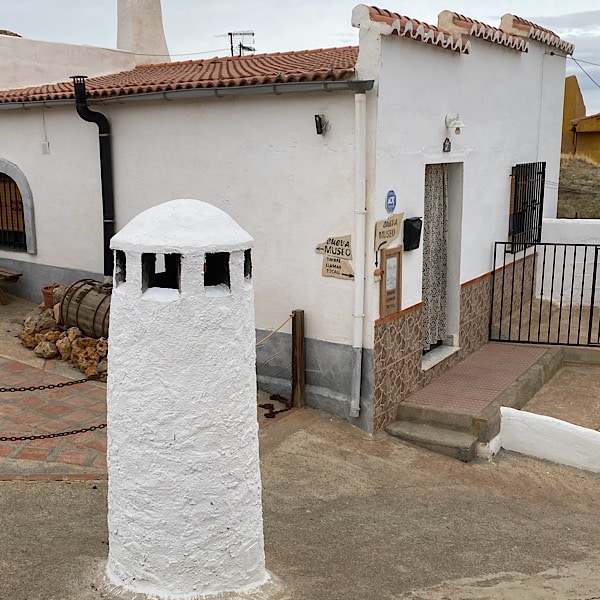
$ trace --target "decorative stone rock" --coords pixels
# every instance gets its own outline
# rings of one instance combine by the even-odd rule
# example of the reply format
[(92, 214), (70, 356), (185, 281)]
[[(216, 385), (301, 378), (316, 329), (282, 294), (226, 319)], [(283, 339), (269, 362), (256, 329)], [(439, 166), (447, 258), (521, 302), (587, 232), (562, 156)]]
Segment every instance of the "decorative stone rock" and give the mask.
[(71, 361), (75, 367), (84, 372), (92, 365), (97, 362), (97, 355), (95, 349), (95, 339), (84, 337), (80, 337), (74, 339), (71, 343)]
[(108, 370), (108, 362), (106, 359), (102, 359), (98, 362), (97, 366), (97, 370), (98, 374), (103, 374), (107, 372)]
[(36, 341), (36, 335), (32, 328), (25, 328), (20, 336), (21, 343), (27, 348), (32, 349), (36, 347), (39, 342)]
[[(93, 377), (105, 381), (107, 372), (108, 364), (106, 357), (108, 350), (108, 342), (105, 338), (97, 339), (83, 336), (78, 327), (71, 327), (67, 331), (63, 331), (51, 316), (52, 311), (37, 309), (28, 315), (25, 321), (26, 326), (20, 335), (21, 343), (28, 348), (35, 349), (37, 355), (46, 358), (58, 358), (70, 362), (89, 377)], [(100, 371), (98, 368), (99, 361), (103, 361)], [(46, 342), (53, 345), (47, 346)]]
[(98, 376), (97, 364), (95, 362), (91, 364), (85, 369), (84, 373), (87, 378), (93, 378)]
[(58, 303), (59, 306), (65, 294), (67, 289), (65, 285), (59, 283), (55, 283), (52, 288), (53, 302), (55, 308)]
[(42, 341), (35, 347), (34, 351), (37, 356), (41, 358), (48, 359), (55, 358), (58, 354), (58, 350), (55, 344), (51, 342), (46, 341)]
[(73, 342), (73, 340), (82, 336), (82, 333), (79, 328), (75, 327), (71, 327), (67, 330), (67, 334), (70, 341)]
[(63, 360), (69, 360), (71, 356), (71, 344), (67, 336), (61, 338), (56, 341), (56, 345), (62, 359)]
[(24, 327), (27, 329), (31, 329), (36, 333), (41, 333), (53, 330), (57, 328), (57, 322), (48, 314), (44, 310), (44, 312), (37, 310), (27, 316), (24, 321)]
[(60, 338), (61, 334), (61, 332), (57, 330), (56, 330), (45, 333), (43, 337), (43, 341), (48, 341), (54, 343)]
[(108, 353), (108, 343), (106, 339), (102, 338), (100, 338), (97, 343), (96, 346), (96, 351), (99, 357), (106, 357)]

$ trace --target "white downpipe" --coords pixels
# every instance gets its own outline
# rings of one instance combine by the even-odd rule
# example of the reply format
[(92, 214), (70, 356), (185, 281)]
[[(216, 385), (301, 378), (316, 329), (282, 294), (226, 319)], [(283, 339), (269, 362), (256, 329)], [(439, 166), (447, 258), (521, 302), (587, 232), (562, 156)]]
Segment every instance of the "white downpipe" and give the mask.
[(362, 375), (362, 358), (364, 314), (365, 278), (365, 256), (366, 208), (366, 93), (355, 93), (355, 195), (353, 249), (354, 277), (353, 345), (353, 367), (352, 371), (350, 417), (358, 417), (360, 413), (360, 398)]

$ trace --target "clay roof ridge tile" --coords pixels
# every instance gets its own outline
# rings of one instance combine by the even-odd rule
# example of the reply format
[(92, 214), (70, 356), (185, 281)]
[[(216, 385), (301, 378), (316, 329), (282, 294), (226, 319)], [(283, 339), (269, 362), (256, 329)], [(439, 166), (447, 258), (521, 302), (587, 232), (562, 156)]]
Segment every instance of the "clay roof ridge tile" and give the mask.
[(464, 41), (459, 37), (455, 38), (453, 35), (427, 23), (414, 19), (373, 6), (369, 7), (369, 13), (371, 20), (384, 22), (391, 26), (392, 32), (397, 32), (399, 36), (407, 37), (437, 46), (465, 53), (470, 52), (470, 44)]
[[(523, 36), (560, 49), (564, 51), (568, 54), (572, 54), (574, 50), (574, 44), (562, 39), (556, 33), (533, 22), (512, 14), (504, 14), (501, 23), (501, 28), (506, 28), (510, 30), (517, 30), (523, 31)], [(514, 34), (519, 35), (517, 31)]]
[(510, 35), (501, 29), (456, 12), (452, 13), (452, 20), (455, 26), (465, 28), (469, 27), (469, 36), (475, 37), (514, 49), (526, 52), (528, 51), (528, 43), (522, 38)]

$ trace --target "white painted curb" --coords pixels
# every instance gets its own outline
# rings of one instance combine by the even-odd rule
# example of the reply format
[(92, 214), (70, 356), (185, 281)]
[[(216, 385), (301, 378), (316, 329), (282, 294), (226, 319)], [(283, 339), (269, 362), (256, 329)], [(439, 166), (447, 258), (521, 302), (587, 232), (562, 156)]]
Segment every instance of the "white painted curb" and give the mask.
[(502, 447), (507, 450), (594, 472), (600, 472), (600, 432), (576, 425), (554, 418), (505, 407), (501, 407), (501, 431)]

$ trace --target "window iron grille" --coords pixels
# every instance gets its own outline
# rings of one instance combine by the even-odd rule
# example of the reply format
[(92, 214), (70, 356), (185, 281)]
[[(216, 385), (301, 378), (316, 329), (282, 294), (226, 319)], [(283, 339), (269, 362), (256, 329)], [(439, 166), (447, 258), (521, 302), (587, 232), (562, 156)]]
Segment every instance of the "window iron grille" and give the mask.
[(509, 224), (509, 235), (508, 239), (510, 243), (506, 247), (506, 251), (513, 254), (528, 248), (541, 241), (546, 162), (541, 162), (519, 164), (513, 167), (511, 175), (511, 198)]
[(4, 173), (0, 173), (0, 247), (19, 250), (27, 250), (25, 230), (23, 205), (20, 191), (15, 181), (10, 177)]

